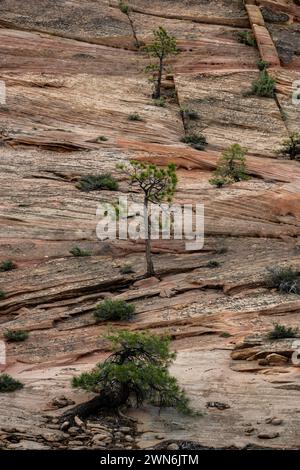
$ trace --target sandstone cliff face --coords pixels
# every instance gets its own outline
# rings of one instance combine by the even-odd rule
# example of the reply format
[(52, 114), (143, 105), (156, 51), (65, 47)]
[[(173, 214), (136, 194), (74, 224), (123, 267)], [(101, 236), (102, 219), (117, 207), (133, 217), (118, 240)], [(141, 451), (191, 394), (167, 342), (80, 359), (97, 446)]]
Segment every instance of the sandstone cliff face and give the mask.
[[(265, 287), (265, 268), (274, 265), (291, 265), (300, 270), (300, 162), (277, 159), (275, 151), (290, 132), (299, 130), (300, 106), (291, 104), (293, 82), (300, 79), (299, 46), (299, 8), (289, 1), (273, 2), (213, 1), (132, 1), (134, 22), (140, 39), (148, 42), (154, 28), (162, 25), (177, 37), (181, 53), (171, 61), (172, 77), (164, 82), (168, 105), (163, 108), (151, 105), (151, 88), (143, 71), (148, 57), (134, 49), (130, 27), (112, 1), (41, 1), (1, 0), (0, 5), (0, 79), (6, 83), (7, 103), (0, 106), (0, 260), (12, 259), (18, 269), (0, 274), (0, 290), (7, 294), (0, 302), (0, 335), (7, 329), (25, 329), (31, 333), (25, 343), (7, 343), (7, 363), (2, 369), (26, 384), (22, 391), (0, 395), (0, 448), (66, 448), (100, 446), (94, 438), (97, 427), (90, 425), (88, 437), (77, 438), (81, 431), (66, 432), (54, 421), (65, 411), (52, 404), (60, 394), (78, 403), (87, 399), (87, 394), (70, 388), (70, 378), (107, 357), (109, 347), (102, 337), (107, 327), (95, 325), (92, 310), (100, 300), (109, 296), (132, 301), (136, 305), (137, 315), (125, 328), (171, 334), (178, 356), (172, 370), (188, 393), (195, 408), (203, 412), (202, 418), (184, 418), (167, 409), (160, 414), (152, 407), (129, 411), (138, 421), (134, 443), (127, 437), (122, 445), (145, 448), (177, 441), (192, 441), (207, 447), (252, 446), (299, 448), (299, 369), (292, 362), (293, 343), (269, 343), (264, 338), (275, 322), (299, 327), (300, 296), (282, 295)], [(108, 171), (117, 176), (115, 164), (133, 158), (160, 164), (176, 162), (180, 181), (175, 201), (205, 203), (205, 249), (188, 253), (180, 241), (154, 242), (154, 261), (161, 281), (154, 283), (137, 283), (144, 271), (143, 244), (129, 241), (101, 242), (96, 237), (96, 209), (99, 202), (109, 202), (130, 191), (125, 180), (120, 181), (120, 192), (80, 192), (75, 185), (80, 176)], [(208, 183), (221, 152), (236, 141), (248, 148), (247, 166), (252, 179), (217, 190)], [(258, 73), (256, 63), (259, 58), (269, 58), (277, 86), (276, 99), (243, 96)], [(204, 131), (209, 144), (203, 153), (179, 142), (185, 133)], [(238, 42), (238, 31), (254, 29), (259, 49)], [(119, 445), (115, 430), (104, 426), (103, 447)], [(182, 123), (180, 107), (197, 110), (201, 120)], [(73, 258), (68, 251), (75, 245), (92, 251), (92, 257)], [(120, 269), (125, 264), (133, 265), (135, 273), (122, 276)], [(145, 119), (141, 122), (128, 122), (128, 115), (137, 112)], [(262, 7), (286, 14), (279, 17), (260, 13)], [(274, 358), (260, 365), (258, 361), (274, 354), (287, 360)], [(219, 263), (214, 269), (208, 263), (213, 260)], [(294, 48), (290, 53), (282, 42)], [(96, 140), (102, 134), (108, 141)]]

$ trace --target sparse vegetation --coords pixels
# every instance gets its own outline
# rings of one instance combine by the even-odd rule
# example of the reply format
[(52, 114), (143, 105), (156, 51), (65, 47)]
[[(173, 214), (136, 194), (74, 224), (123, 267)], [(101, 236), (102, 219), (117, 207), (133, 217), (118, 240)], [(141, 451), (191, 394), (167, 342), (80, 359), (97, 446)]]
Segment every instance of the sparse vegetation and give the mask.
[(221, 332), (219, 336), (224, 338), (228, 338), (232, 336), (231, 335), (230, 333), (225, 331), (226, 332)]
[(189, 108), (181, 108), (180, 111), (180, 113), (183, 119), (186, 120), (196, 120), (200, 119), (200, 117), (197, 111), (193, 110)]
[(160, 204), (165, 200), (171, 202), (175, 192), (177, 184), (176, 168), (176, 164), (169, 164), (165, 169), (161, 169), (153, 164), (147, 164), (134, 160), (132, 160), (129, 165), (121, 164), (117, 166), (129, 179), (131, 185), (136, 186), (143, 191), (144, 199), (145, 241), (145, 245), (147, 269), (147, 276), (150, 277), (155, 275), (151, 250), (151, 238), (152, 234), (151, 227), (151, 211), (150, 204)]
[(204, 150), (206, 145), (207, 145), (206, 137), (202, 134), (193, 133), (193, 134), (186, 135), (186, 136), (181, 139), (181, 142), (185, 143), (198, 150)]
[(1, 374), (0, 375), (0, 393), (14, 392), (15, 391), (23, 388), (23, 384), (17, 380), (16, 380), (7, 374), (3, 373)]
[(1, 263), (0, 264), (0, 272), (5, 272), (10, 271), (17, 268), (14, 262), (10, 260), (6, 260)]
[(166, 99), (163, 97), (161, 97), (157, 99), (153, 99), (153, 102), (151, 104), (155, 105), (153, 106), (162, 107), (166, 107)]
[(96, 308), (94, 312), (94, 316), (97, 322), (108, 321), (121, 321), (130, 320), (135, 312), (135, 306), (122, 300), (117, 300), (107, 299), (100, 303)]
[(122, 266), (120, 270), (120, 273), (124, 275), (127, 274), (131, 274), (135, 272), (132, 266), (128, 264), (123, 266)]
[(223, 153), (218, 162), (214, 177), (208, 181), (211, 182), (209, 183), (220, 187), (226, 184), (241, 181), (249, 179), (246, 168), (246, 159), (245, 155), (247, 150), (243, 148), (238, 144), (234, 144), (227, 148)]
[(149, 54), (149, 56), (155, 58), (158, 62), (154, 64), (151, 63), (146, 69), (146, 72), (152, 74), (151, 80), (154, 85), (154, 91), (152, 97), (154, 99), (159, 99), (161, 96), (161, 88), (163, 72), (165, 68), (165, 60), (171, 55), (176, 55), (179, 51), (176, 44), (176, 40), (174, 36), (170, 35), (161, 25), (158, 29), (153, 32), (154, 36), (154, 41), (150, 44), (144, 47), (143, 50)]
[(266, 70), (269, 66), (268, 62), (265, 61), (261, 59), (259, 59), (256, 63), (259, 70), (261, 71)]
[(287, 158), (291, 160), (300, 160), (300, 134), (298, 133), (292, 133), (289, 137), (289, 138), (283, 141), (281, 147), (277, 152), (280, 156)]
[(5, 298), (6, 295), (4, 291), (0, 290), (0, 300)]
[(260, 73), (258, 78), (252, 82), (252, 86), (250, 91), (246, 93), (248, 94), (246, 95), (253, 95), (261, 97), (273, 98), (275, 94), (276, 82), (274, 78), (269, 75), (267, 70), (263, 69)]
[(269, 332), (267, 336), (270, 340), (286, 338), (293, 338), (297, 335), (298, 331), (298, 328), (287, 327), (283, 325), (277, 323), (274, 325), (274, 329), (270, 332)]
[(282, 267), (271, 267), (267, 268), (267, 276), (266, 283), (269, 288), (276, 288), (279, 292), (287, 294), (300, 294), (300, 281), (299, 272), (294, 269), (290, 266), (286, 267)]
[(19, 330), (8, 330), (4, 332), (4, 336), (7, 341), (12, 342), (21, 342), (25, 341), (28, 337), (29, 336), (27, 331)]
[(70, 250), (70, 254), (71, 254), (75, 257), (82, 257), (91, 256), (91, 252), (87, 250), (81, 249), (80, 247), (76, 246)]
[(102, 135), (98, 136), (96, 140), (99, 141), (103, 142), (108, 141), (108, 138), (105, 136)]
[[(171, 376), (168, 369), (176, 357), (175, 353), (170, 351), (170, 337), (161, 337), (147, 333), (138, 333), (126, 331), (120, 331), (108, 337), (112, 344), (114, 351), (107, 360), (99, 364), (90, 372), (86, 372), (77, 377), (73, 377), (73, 387), (80, 388), (98, 393), (99, 397), (97, 402), (98, 406), (116, 408), (130, 403), (131, 398), (135, 398), (137, 407), (147, 402), (160, 407), (174, 407), (180, 412), (187, 414), (195, 414), (189, 405), (189, 401), (183, 389), (179, 386), (175, 377)], [(95, 407), (95, 401), (91, 404)], [(85, 412), (89, 409), (87, 405)]]
[(105, 174), (101, 175), (88, 175), (81, 177), (76, 186), (82, 191), (88, 192), (98, 190), (109, 190), (114, 191), (118, 190), (118, 183), (114, 177), (109, 174)]
[(257, 44), (256, 40), (251, 31), (245, 31), (247, 30), (238, 32), (238, 39), (240, 43), (250, 46), (255, 47), (257, 46)]
[(121, 12), (127, 16), (132, 32), (135, 44), (136, 47), (139, 48), (141, 44), (140, 43), (137, 37), (136, 29), (135, 28), (134, 23), (131, 16), (132, 10), (129, 4), (125, 1), (121, 0), (120, 2), (119, 0), (119, 8)]
[(220, 266), (220, 263), (216, 260), (211, 260), (207, 263), (207, 267), (212, 268), (216, 268)]
[(129, 121), (143, 121), (142, 117), (137, 113), (133, 113), (129, 115), (128, 118)]

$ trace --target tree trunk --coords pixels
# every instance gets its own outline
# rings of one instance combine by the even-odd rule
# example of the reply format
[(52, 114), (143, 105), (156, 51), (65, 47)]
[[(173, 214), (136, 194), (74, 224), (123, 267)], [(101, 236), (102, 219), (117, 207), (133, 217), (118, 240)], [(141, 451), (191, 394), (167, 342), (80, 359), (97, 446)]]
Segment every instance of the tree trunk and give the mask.
[(149, 212), (149, 207), (147, 198), (145, 196), (144, 203), (144, 211), (145, 233), (145, 248), (146, 254), (147, 274), (146, 272), (147, 277), (151, 277), (155, 275), (155, 273), (152, 259), (151, 246), (151, 218)]
[(75, 416), (83, 419), (96, 414), (99, 410), (104, 408), (111, 409), (118, 409), (122, 405), (126, 403), (129, 397), (129, 393), (127, 387), (123, 385), (119, 385), (115, 390), (111, 390), (103, 391), (97, 396), (88, 401), (78, 405), (72, 408), (63, 414), (60, 421), (69, 421), (73, 425)]
[(159, 68), (157, 81), (156, 83), (156, 87), (155, 91), (154, 96), (155, 99), (159, 99), (161, 96), (161, 87), (163, 68), (163, 58), (160, 58)]
[(136, 47), (139, 48), (140, 46), (136, 33), (133, 22), (129, 14), (128, 17), (132, 31), (132, 32), (134, 39)]

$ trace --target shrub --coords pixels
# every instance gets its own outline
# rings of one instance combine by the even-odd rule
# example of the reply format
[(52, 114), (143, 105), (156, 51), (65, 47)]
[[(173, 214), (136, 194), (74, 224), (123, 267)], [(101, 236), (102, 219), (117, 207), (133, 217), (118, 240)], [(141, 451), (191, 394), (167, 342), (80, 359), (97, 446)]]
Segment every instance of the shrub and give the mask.
[(249, 46), (255, 47), (257, 44), (256, 40), (251, 31), (240, 31), (242, 32), (238, 32), (238, 41)]
[(230, 182), (228, 179), (216, 176), (210, 179), (209, 178), (209, 183), (212, 185), (216, 186), (217, 188), (221, 188), (225, 185)]
[(98, 139), (95, 140), (103, 142), (105, 141), (108, 141), (108, 138), (102, 135), (96, 138)]
[(87, 192), (97, 190), (110, 190), (114, 191), (118, 190), (118, 182), (109, 174), (104, 174), (102, 175), (88, 175), (81, 178), (77, 184), (77, 187), (81, 190)]
[(75, 257), (82, 257), (91, 256), (91, 255), (90, 251), (84, 250), (77, 246), (75, 246), (70, 250), (70, 254), (71, 254)]
[(2, 373), (1, 375), (0, 373), (0, 393), (3, 393), (12, 392), (20, 389), (23, 388), (23, 384), (17, 380), (13, 379), (12, 377), (7, 374)]
[(186, 136), (181, 139), (181, 142), (185, 143), (189, 145), (198, 150), (204, 150), (204, 149), (207, 144), (206, 137), (202, 134), (193, 133), (193, 134), (186, 135)]
[(260, 71), (266, 70), (269, 66), (269, 63), (261, 59), (256, 62), (257, 66)]
[(29, 337), (28, 332), (21, 330), (7, 330), (6, 332), (5, 330), (4, 336), (7, 341), (14, 342), (20, 342), (24, 341)]
[(268, 273), (266, 282), (268, 287), (272, 288), (276, 288), (279, 292), (289, 294), (300, 294), (300, 288), (299, 273), (291, 267), (271, 267), (266, 269)]
[(223, 153), (218, 162), (217, 167), (215, 173), (215, 177), (208, 181), (212, 184), (223, 184), (245, 180), (249, 179), (246, 169), (246, 160), (245, 156), (247, 149), (243, 148), (238, 144), (234, 144), (227, 148)]
[(183, 119), (196, 120), (198, 120), (200, 117), (198, 113), (198, 112), (188, 108), (181, 108), (180, 111), (180, 113)]
[(0, 300), (4, 298), (5, 298), (6, 295), (5, 292), (0, 290)]
[(134, 114), (130, 114), (128, 117), (128, 120), (131, 121), (143, 121), (142, 117), (137, 113), (132, 113)]
[(94, 315), (97, 322), (112, 320), (113, 321), (123, 321), (131, 319), (135, 312), (135, 306), (122, 300), (114, 300), (108, 299), (97, 305)]
[(287, 327), (276, 323), (273, 330), (272, 331), (268, 333), (267, 337), (272, 340), (273, 339), (289, 338), (293, 338), (297, 335), (298, 329), (298, 328)]
[(176, 357), (175, 353), (170, 351), (170, 338), (153, 335), (149, 333), (138, 333), (126, 331), (120, 331), (108, 337), (114, 348), (113, 354), (104, 362), (99, 364), (90, 372), (84, 373), (77, 377), (74, 377), (72, 383), (74, 387), (78, 387), (99, 393), (99, 405), (115, 408), (125, 404), (129, 404), (131, 395), (135, 397), (137, 406), (147, 402), (160, 407), (173, 407), (186, 414), (194, 414), (189, 405), (189, 401), (185, 393), (178, 384), (176, 378), (170, 375), (168, 369)]
[(16, 265), (10, 260), (5, 260), (7, 261), (3, 261), (0, 265), (0, 271), (3, 272), (10, 271), (14, 269), (16, 269)]
[(130, 274), (135, 272), (132, 267), (132, 266), (127, 264), (122, 267), (121, 266), (120, 273), (125, 275), (126, 274)]
[(207, 264), (207, 267), (212, 268), (216, 268), (220, 266), (220, 263), (218, 261), (214, 260), (210, 260)]
[(250, 89), (249, 95), (255, 95), (261, 97), (266, 97), (273, 98), (275, 94), (275, 90), (276, 82), (274, 78), (269, 75), (266, 69), (265, 69), (260, 72), (258, 79), (254, 80), (252, 84), (251, 91)]
[(165, 107), (166, 105), (166, 99), (163, 97), (159, 97), (161, 98), (153, 99), (152, 105), (153, 104), (154, 106), (161, 107)]
[(221, 332), (219, 336), (225, 338), (231, 337), (231, 334), (228, 332)]
[(300, 159), (300, 134), (298, 133), (292, 133), (289, 138), (283, 141), (281, 147), (277, 152), (280, 156), (288, 158), (292, 160), (295, 160)]

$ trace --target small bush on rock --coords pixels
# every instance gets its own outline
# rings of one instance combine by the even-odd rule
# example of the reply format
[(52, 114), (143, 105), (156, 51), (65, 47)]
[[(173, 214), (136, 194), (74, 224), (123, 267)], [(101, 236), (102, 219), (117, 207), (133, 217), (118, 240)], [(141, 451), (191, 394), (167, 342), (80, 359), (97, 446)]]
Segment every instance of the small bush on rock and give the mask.
[(247, 94), (251, 95), (255, 95), (260, 97), (264, 97), (273, 98), (275, 94), (275, 90), (276, 82), (274, 78), (269, 75), (266, 69), (265, 69), (260, 72), (258, 79), (254, 80), (252, 84), (251, 90)]
[(21, 330), (7, 330), (6, 332), (5, 330), (4, 336), (7, 341), (14, 342), (20, 342), (24, 341), (29, 337), (28, 332)]
[(0, 290), (0, 300), (5, 298), (6, 295), (4, 291)]
[(142, 117), (137, 113), (132, 113), (134, 114), (130, 114), (128, 117), (128, 120), (131, 121), (143, 121)]
[(10, 271), (14, 269), (16, 269), (16, 265), (10, 260), (4, 260), (0, 265), (0, 271), (3, 272)]
[(84, 250), (77, 246), (75, 246), (70, 250), (70, 254), (71, 254), (75, 257), (82, 257), (91, 256), (91, 255), (90, 251)]
[(247, 149), (243, 148), (238, 144), (234, 144), (227, 148), (223, 153), (218, 162), (217, 167), (214, 178), (209, 180), (210, 184), (213, 184), (221, 188), (224, 184), (246, 180), (250, 179), (246, 169), (246, 158), (245, 156)]
[(189, 145), (198, 150), (204, 150), (206, 145), (207, 145), (206, 137), (202, 134), (193, 133), (193, 134), (186, 135), (186, 136), (181, 139), (181, 142), (185, 143)]
[(97, 305), (94, 316), (97, 322), (106, 321), (123, 321), (131, 319), (135, 312), (135, 306), (122, 300), (114, 300), (108, 299)]
[(12, 392), (20, 389), (23, 388), (23, 384), (17, 380), (16, 380), (7, 374), (2, 373), (1, 375), (0, 373), (0, 393), (3, 393)]
[(299, 272), (295, 270), (291, 266), (287, 267), (273, 267), (267, 268), (267, 286), (271, 288), (276, 288), (279, 292), (287, 294), (300, 294), (300, 283)]
[(289, 138), (283, 141), (281, 147), (276, 153), (281, 156), (287, 158), (291, 160), (300, 160), (300, 134), (298, 133), (292, 133)]
[(125, 275), (126, 274), (131, 274), (135, 272), (131, 265), (124, 265), (122, 268), (121, 266), (120, 273)]
[(240, 31), (238, 34), (238, 39), (240, 43), (250, 46), (255, 47), (257, 44), (256, 40), (251, 31)]
[(84, 176), (78, 181), (77, 186), (81, 191), (88, 192), (98, 190), (110, 190), (114, 191), (118, 190), (118, 182), (109, 174), (104, 174), (102, 175), (90, 175)]
[(273, 330), (267, 334), (268, 338), (269, 339), (273, 340), (274, 339), (289, 338), (293, 338), (297, 335), (298, 331), (298, 328), (287, 327), (276, 323)]

